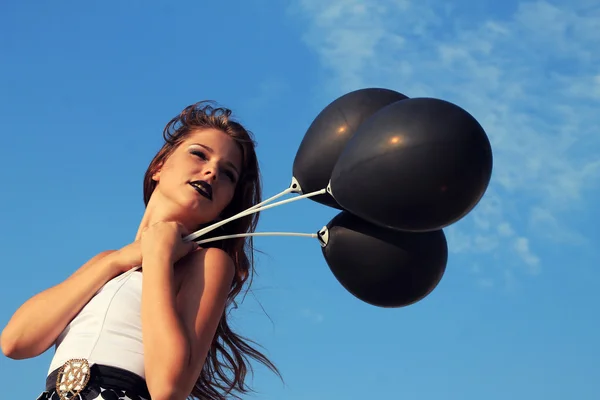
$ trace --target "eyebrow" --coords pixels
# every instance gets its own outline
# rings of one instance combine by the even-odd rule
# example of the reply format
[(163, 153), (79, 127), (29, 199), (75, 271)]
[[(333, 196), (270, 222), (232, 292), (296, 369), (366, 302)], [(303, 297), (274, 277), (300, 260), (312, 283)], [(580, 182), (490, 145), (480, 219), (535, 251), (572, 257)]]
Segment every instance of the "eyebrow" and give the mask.
[[(206, 145), (198, 143), (194, 143), (190, 144), (193, 146), (194, 145), (201, 147), (207, 150), (208, 152), (213, 153), (214, 153), (214, 150), (210, 147)], [(226, 160), (224, 163), (229, 166), (236, 172), (239, 177), (240, 173), (234, 164), (230, 161)]]

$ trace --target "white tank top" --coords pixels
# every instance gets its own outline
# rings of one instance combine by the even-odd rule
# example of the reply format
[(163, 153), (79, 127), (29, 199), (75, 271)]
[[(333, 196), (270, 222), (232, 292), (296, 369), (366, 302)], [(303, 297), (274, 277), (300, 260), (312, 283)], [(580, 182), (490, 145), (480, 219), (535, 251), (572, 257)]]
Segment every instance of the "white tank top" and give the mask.
[(118, 275), (101, 288), (69, 324), (57, 339), (56, 344), (56, 350), (49, 369), (48, 374), (63, 365), (67, 360), (75, 358), (86, 358), (91, 365), (100, 364), (122, 368), (145, 378), (141, 322), (141, 309), (142, 275), (140, 271)]

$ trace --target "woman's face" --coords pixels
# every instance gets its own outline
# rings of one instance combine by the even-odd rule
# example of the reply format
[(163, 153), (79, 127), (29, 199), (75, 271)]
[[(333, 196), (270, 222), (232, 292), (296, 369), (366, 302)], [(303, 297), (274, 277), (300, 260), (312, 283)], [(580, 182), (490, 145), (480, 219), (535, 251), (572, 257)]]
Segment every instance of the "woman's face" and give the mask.
[(214, 221), (232, 200), (241, 171), (242, 155), (240, 148), (230, 136), (216, 129), (205, 129), (192, 132), (186, 138), (167, 159), (157, 173), (152, 176), (157, 183), (156, 189), (164, 205), (169, 208), (169, 213), (190, 230), (200, 225)]

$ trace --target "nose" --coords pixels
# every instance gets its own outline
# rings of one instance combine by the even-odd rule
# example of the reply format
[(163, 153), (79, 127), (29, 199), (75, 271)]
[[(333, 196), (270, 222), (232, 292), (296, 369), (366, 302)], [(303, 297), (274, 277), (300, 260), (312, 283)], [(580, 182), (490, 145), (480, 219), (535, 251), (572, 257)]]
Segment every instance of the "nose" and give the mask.
[(217, 179), (218, 173), (217, 174), (218, 168), (215, 166), (210, 164), (206, 164), (203, 173), (204, 176), (207, 181), (209, 180), (214, 181)]

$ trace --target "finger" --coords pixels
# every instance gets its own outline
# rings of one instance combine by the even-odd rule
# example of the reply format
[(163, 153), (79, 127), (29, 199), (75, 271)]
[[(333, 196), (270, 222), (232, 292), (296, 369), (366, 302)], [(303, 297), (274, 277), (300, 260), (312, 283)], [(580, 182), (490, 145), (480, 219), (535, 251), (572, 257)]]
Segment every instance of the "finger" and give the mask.
[(194, 251), (199, 249), (200, 247), (201, 246), (197, 243), (192, 241), (191, 243), (190, 241), (188, 245), (189, 247), (188, 253), (190, 253)]
[(179, 230), (182, 235), (183, 236), (187, 236), (189, 234), (189, 230), (182, 224), (178, 222), (177, 225)]

